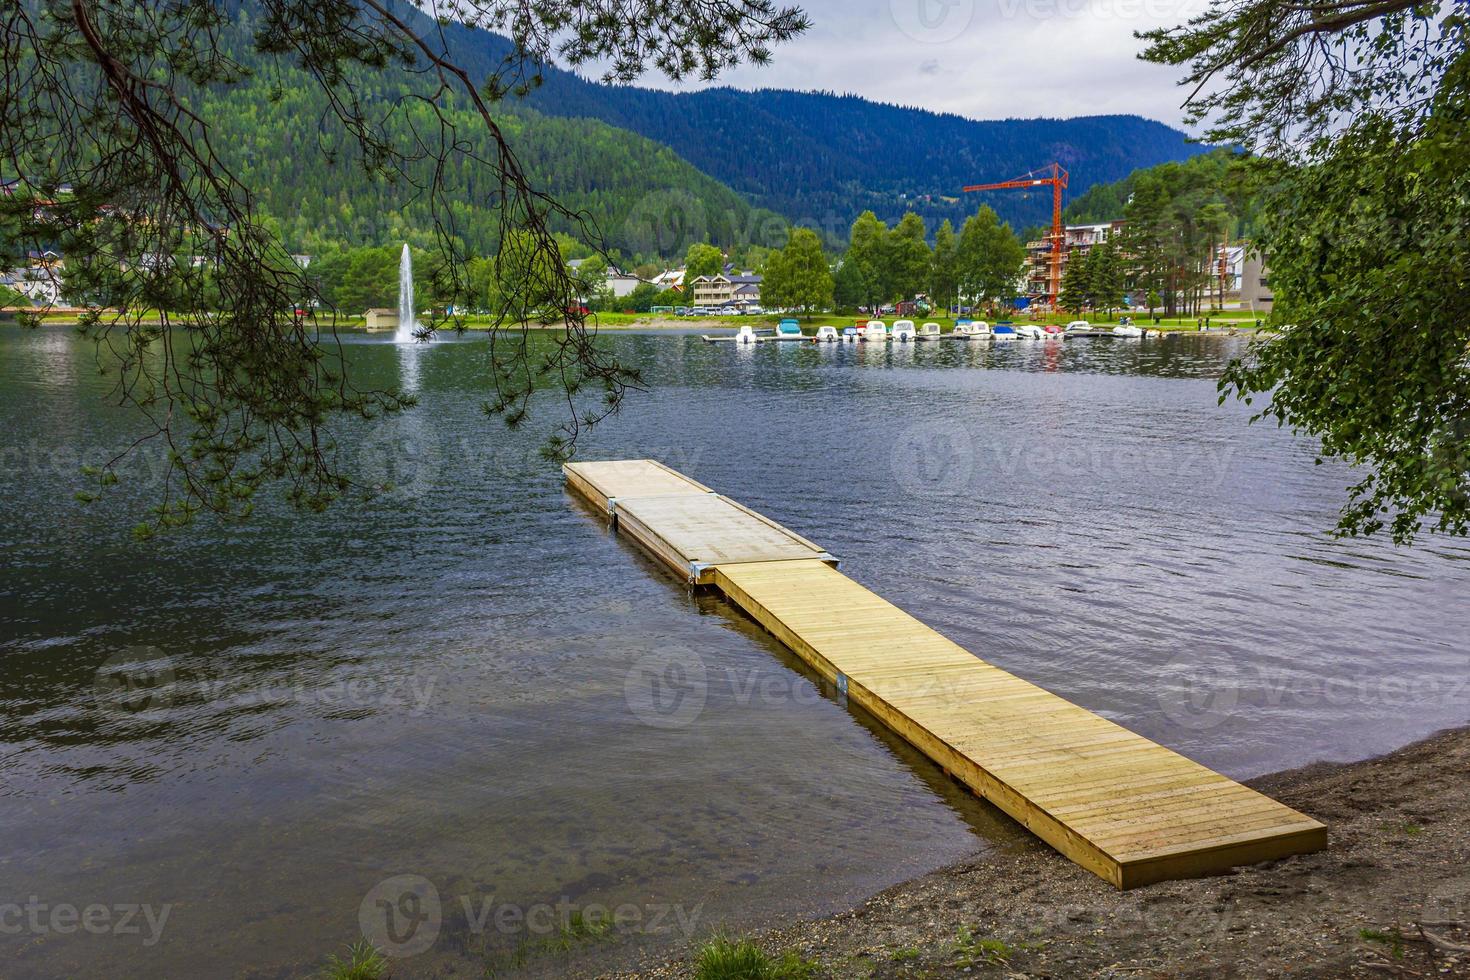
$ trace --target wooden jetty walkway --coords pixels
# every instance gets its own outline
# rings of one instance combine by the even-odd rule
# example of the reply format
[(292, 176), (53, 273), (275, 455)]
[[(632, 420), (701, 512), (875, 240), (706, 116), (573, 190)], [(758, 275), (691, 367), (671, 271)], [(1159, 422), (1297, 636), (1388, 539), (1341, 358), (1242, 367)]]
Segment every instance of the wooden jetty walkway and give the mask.
[(651, 459), (571, 463), (563, 467), (570, 487), (609, 514), (618, 529), (690, 583), (717, 587), (850, 699), (1067, 857), (1120, 888), (1219, 872), (1231, 867), (1322, 849), (1327, 829), (1319, 822), (976, 657), (838, 571), (837, 560), (814, 543)]

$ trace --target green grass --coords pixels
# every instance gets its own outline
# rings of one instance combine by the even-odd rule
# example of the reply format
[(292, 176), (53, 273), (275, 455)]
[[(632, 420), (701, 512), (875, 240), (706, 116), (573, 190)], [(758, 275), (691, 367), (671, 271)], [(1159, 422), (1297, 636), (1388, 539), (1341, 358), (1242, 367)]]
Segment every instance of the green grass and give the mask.
[(895, 950), (891, 955), (890, 959), (895, 962), (907, 962), (919, 959), (921, 954), (917, 947), (906, 947)]
[(955, 962), (958, 967), (969, 967), (977, 964), (988, 965), (1005, 965), (1016, 950), (1002, 940), (976, 937), (968, 926), (960, 926), (957, 931), (956, 941), (954, 945)]
[(1404, 955), (1403, 936), (1397, 928), (1387, 932), (1379, 930), (1365, 928), (1359, 930), (1359, 937), (1366, 941), (1388, 946), (1394, 959), (1402, 959)]
[(321, 974), (322, 980), (380, 980), (387, 975), (388, 963), (378, 950), (364, 939), (345, 948), (346, 956), (331, 955), (328, 960)]
[(747, 939), (734, 939), (724, 936), (716, 936), (701, 948), (696, 959), (694, 976), (696, 980), (808, 980), (818, 975), (816, 963), (803, 959), (792, 951), (775, 958)]
[(611, 918), (585, 916), (581, 911), (573, 911), (566, 922), (559, 925), (556, 934), (534, 941), (520, 940), (511, 951), (491, 958), (486, 965), (486, 976), (496, 976), (502, 972), (519, 970), (536, 957), (568, 953), (585, 944), (602, 941), (611, 937), (614, 925)]

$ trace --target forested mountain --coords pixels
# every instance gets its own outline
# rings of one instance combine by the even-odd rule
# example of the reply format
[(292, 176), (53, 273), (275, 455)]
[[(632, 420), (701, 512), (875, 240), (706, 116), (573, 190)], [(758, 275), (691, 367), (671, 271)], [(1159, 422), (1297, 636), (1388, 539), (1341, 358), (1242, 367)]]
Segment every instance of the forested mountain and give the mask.
[[(985, 202), (1018, 229), (1049, 217), (1050, 195), (1017, 192), (959, 195), (966, 182), (1004, 179), (1057, 158), (1072, 170), (1073, 194), (1096, 182), (1120, 179), (1139, 166), (1197, 153), (1179, 131), (1133, 116), (980, 122), (832, 94), (718, 89), (682, 94), (589, 82), (568, 71), (545, 67), (542, 84), (524, 98), (508, 97), (495, 107), (512, 145), (536, 186), (571, 209), (585, 211), (624, 262), (681, 257), (691, 241), (707, 239), (725, 248), (750, 242), (779, 247), (789, 220), (817, 228), (833, 248), (846, 241), (852, 220), (867, 209), (893, 224), (908, 210), (924, 218), (931, 232), (947, 217), (957, 226)], [(430, 205), (411, 188), (367, 177), (317, 85), (303, 73), (256, 55), (251, 40), (259, 24), (256, 0), (240, 0), (236, 30), (224, 45), (253, 74), (199, 94), (196, 109), (212, 123), (214, 148), (249, 186), (291, 250), (313, 253), (407, 241), (424, 248), (435, 238)], [(499, 230), (490, 170), (464, 155), (451, 158), (442, 183), (459, 235), (472, 253), (486, 254), (496, 249)], [(360, 97), (402, 146), (414, 142), (413, 126), (430, 123), (427, 109), (410, 101), (389, 112), (404, 95), (432, 84), (425, 74), (354, 69)], [(447, 24), (441, 29), (454, 57), (480, 80), (502, 65), (512, 46), (504, 37)], [(416, 6), (397, 0), (392, 9), (426, 34), (440, 30)], [(482, 123), (467, 109), (450, 106), (447, 115), (461, 135), (481, 133)], [(473, 136), (485, 150), (489, 137)]]
[[(368, 178), (359, 163), (355, 146), (331, 116), (319, 88), (302, 73), (272, 65), (235, 84), (211, 89), (202, 108), (214, 127), (213, 139), (222, 156), (257, 194), (265, 213), (277, 222), (287, 247), (306, 252), (406, 241), (423, 246), (432, 244), (434, 229), (429, 203), (411, 187)], [(499, 107), (498, 120), (534, 184), (570, 209), (586, 211), (611, 247), (629, 255), (682, 254), (692, 236), (728, 242), (752, 231), (778, 245), (784, 240), (785, 221), (751, 206), (747, 200), (656, 142), (594, 120), (547, 117), (509, 98)], [(458, 232), (473, 253), (493, 252), (498, 238), (497, 216), (490, 206), (497, 191), (491, 171), (465, 155), (451, 157), (443, 181)], [(378, 104), (394, 141), (406, 146), (414, 140), (412, 125), (431, 123), (423, 106), (408, 102), (388, 116), (389, 105), (423, 80), (396, 71), (378, 75), (358, 70), (359, 94), (367, 104)], [(245, 40), (255, 28), (249, 4), (243, 4), (230, 50), (246, 66), (260, 66)], [(481, 121), (464, 106), (447, 114), (462, 135), (484, 132)], [(488, 156), (489, 137), (477, 136), (478, 151)]]
[(1099, 223), (1124, 218), (1135, 189), (1142, 179), (1164, 187), (1169, 197), (1185, 210), (1198, 210), (1208, 204), (1220, 204), (1229, 215), (1228, 236), (1232, 239), (1252, 237), (1257, 217), (1258, 202), (1244, 166), (1245, 158), (1227, 148), (1219, 148), (1183, 161), (1166, 163), (1140, 169), (1115, 182), (1095, 185), (1071, 202), (1064, 211), (1065, 221), (1075, 224)]
[[(526, 98), (526, 104), (552, 116), (595, 118), (666, 144), (698, 168), (734, 188), (755, 204), (825, 231), (831, 240), (844, 240), (851, 221), (865, 209), (892, 223), (912, 209), (932, 228), (946, 217), (958, 223), (984, 203), (1017, 228), (1050, 222), (1050, 194), (1007, 191), (961, 195), (964, 185), (1007, 180), (1058, 159), (1071, 173), (1070, 195), (1081, 194), (1094, 184), (1117, 181), (1138, 168), (1190, 157), (1208, 148), (1189, 143), (1183, 132), (1134, 115), (981, 121), (829, 93), (715, 88), (689, 93), (673, 93), (630, 86), (597, 84), (551, 66), (542, 68), (543, 84)], [(462, 28), (447, 28), (445, 36), (456, 59), (480, 76), (498, 64), (512, 49), (505, 37)]]

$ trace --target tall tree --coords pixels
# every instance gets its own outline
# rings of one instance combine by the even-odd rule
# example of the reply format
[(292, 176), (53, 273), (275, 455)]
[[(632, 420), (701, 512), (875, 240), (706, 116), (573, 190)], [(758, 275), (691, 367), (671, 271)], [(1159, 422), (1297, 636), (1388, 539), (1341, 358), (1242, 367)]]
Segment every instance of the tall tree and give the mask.
[(725, 263), (725, 256), (719, 248), (709, 243), (695, 242), (688, 248), (685, 258), (685, 280), (686, 286), (700, 276), (713, 276), (721, 273)]
[(1365, 467), (1341, 514), (1338, 530), (1349, 535), (1389, 531), (1397, 542), (1411, 541), (1424, 527), (1461, 536), (1470, 531), (1470, 293), (1464, 285), (1470, 262), (1465, 229), (1470, 226), (1470, 24), (1463, 5), (1352, 0), (1322, 6), (1281, 0), (1213, 0), (1205, 12), (1182, 27), (1147, 32), (1147, 60), (1185, 67), (1192, 118), (1210, 121), (1209, 138), (1253, 148), (1262, 159), (1256, 169), (1264, 195), (1261, 241), (1277, 299), (1271, 322), (1290, 328), (1233, 365), (1222, 380), (1222, 396), (1270, 397), (1258, 415), (1320, 438), (1323, 452)]
[(840, 308), (855, 308), (867, 302), (866, 285), (856, 262), (846, 257), (838, 263), (834, 278), (834, 304)]
[(1094, 264), (1093, 253), (1083, 254), (1075, 250), (1069, 256), (1062, 278), (1058, 300), (1058, 307), (1080, 315), (1090, 303), (1090, 266)]
[(936, 232), (930, 267), (929, 290), (938, 307), (946, 310), (957, 302), (958, 278), (957, 240), (951, 221), (946, 218)]
[(872, 211), (865, 211), (852, 223), (846, 262), (852, 264), (860, 279), (864, 305), (873, 311), (891, 296), (891, 280), (887, 257), (888, 248), (887, 244), (888, 230)]
[(1111, 239), (1094, 247), (1089, 255), (1088, 284), (1089, 303), (1096, 309), (1109, 314), (1121, 307), (1125, 286), (1123, 265), (1115, 242)]
[(992, 307), (996, 302), (1008, 300), (1014, 296), (1025, 260), (1025, 248), (1007, 224), (999, 223), (995, 212), (987, 206), (983, 206), (962, 225), (957, 252), (957, 267), (961, 294)]
[(926, 289), (929, 283), (931, 252), (926, 240), (926, 230), (923, 220), (915, 213), (907, 212), (888, 236), (885, 258), (889, 277), (889, 292), (885, 299), (907, 301)]
[[(170, 448), (162, 500), (139, 534), (186, 523), (203, 510), (241, 518), (262, 486), (284, 480), (288, 500), (316, 511), (357, 485), (331, 435), (335, 419), (379, 416), (411, 405), (400, 392), (355, 386), (330, 322), (303, 322), (293, 311), (314, 298), (314, 277), (293, 260), (263, 211), (248, 165), (226, 165), (215, 94), (239, 84), (248, 70), (221, 46), (239, 5), (222, 2), (140, 4), (123, 0), (15, 0), (0, 15), (1, 158), (15, 182), (0, 202), (0, 220), (19, 218), (22, 239), (63, 245), (79, 295), (102, 294), (123, 311), (88, 315), (88, 332), (114, 361), (115, 396), (139, 410), (157, 442)], [(535, 389), (551, 378), (566, 388), (570, 412), (548, 449), (560, 455), (583, 427), (617, 408), (639, 373), (618, 363), (571, 311), (577, 285), (561, 263), (551, 224), (554, 218), (595, 238), (594, 230), (532, 183), (512, 146), (496, 102), (533, 86), (538, 63), (605, 64), (612, 79), (631, 80), (651, 65), (671, 77), (711, 77), (739, 61), (767, 61), (770, 47), (805, 30), (805, 15), (765, 0), (711, 0), (696, 5), (636, 0), (613, 11), (591, 0), (510, 6), (483, 0), (431, 5), (440, 18), (498, 29), (515, 40), (516, 54), (477, 78), (453, 61), (437, 21), (389, 0), (274, 0), (260, 7), (249, 42), (266, 75), (299, 69), (322, 93), (345, 140), (309, 141), (294, 149), (302, 167), (345, 154), (375, 180), (396, 181), (400, 196), (431, 202), (432, 223), (419, 234), (436, 245), (440, 295), (468, 295), (468, 259), (443, 182), (446, 167), (474, 154), (483, 198), (498, 203), (502, 244), (517, 230), (546, 261), (527, 263), (551, 281), (513, 284), (512, 310), (547, 292), (567, 327), (546, 352), (513, 329), (498, 337), (489, 363), (490, 409), (514, 426), (524, 419)], [(144, 311), (164, 306), (167, 326), (187, 329), (190, 343), (154, 345)], [(363, 97), (366, 78), (388, 80), (396, 106)], [(398, 140), (386, 128), (407, 115), (416, 118), (415, 140)], [(484, 139), (471, 142), (449, 116), (462, 108)], [(104, 486), (115, 482), (119, 456), (98, 476)], [(575, 397), (584, 386), (600, 394), (592, 404)]]
[(1142, 293), (1151, 317), (1166, 287), (1168, 274), (1167, 246), (1170, 239), (1169, 208), (1168, 194), (1159, 176), (1146, 172), (1135, 184), (1132, 196), (1125, 209), (1124, 250), (1130, 255), (1134, 281)]
[(767, 260), (762, 287), (762, 302), (766, 305), (800, 310), (809, 317), (814, 312), (832, 306), (834, 283), (818, 234), (810, 229), (796, 228), (791, 230), (786, 246)]

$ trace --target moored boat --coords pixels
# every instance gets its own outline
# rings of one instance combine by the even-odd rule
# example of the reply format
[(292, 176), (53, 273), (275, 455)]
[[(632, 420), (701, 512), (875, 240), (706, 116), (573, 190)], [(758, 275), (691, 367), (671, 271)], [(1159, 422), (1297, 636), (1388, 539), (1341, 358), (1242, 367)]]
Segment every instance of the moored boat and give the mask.
[(966, 319), (957, 320), (953, 335), (963, 339), (984, 339), (991, 337), (991, 327), (984, 321), (973, 321)]

